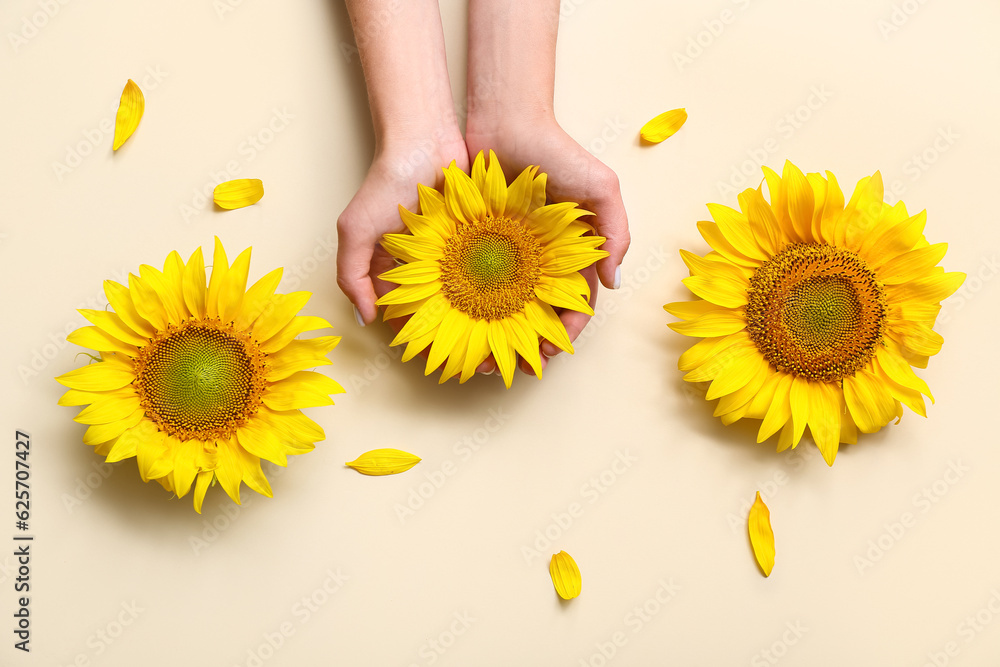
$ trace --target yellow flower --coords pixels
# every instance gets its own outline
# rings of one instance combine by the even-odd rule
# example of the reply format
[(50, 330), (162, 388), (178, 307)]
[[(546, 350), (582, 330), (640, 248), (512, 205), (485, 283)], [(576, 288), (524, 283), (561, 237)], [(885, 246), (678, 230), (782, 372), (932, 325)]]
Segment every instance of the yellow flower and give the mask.
[(128, 79), (120, 98), (120, 102), (116, 117), (115, 132), (113, 142), (113, 150), (116, 151), (133, 133), (137, 127), (144, 113), (144, 96), (141, 90), (133, 80)]
[(224, 209), (235, 209), (245, 207), (253, 204), (260, 200), (264, 194), (263, 186), (261, 179), (235, 179), (218, 184), (214, 189), (213, 195), (214, 203)]
[(608, 254), (597, 248), (605, 241), (580, 216), (593, 215), (570, 202), (545, 205), (546, 174), (536, 174), (537, 167), (526, 168), (509, 186), (496, 157), (491, 150), (488, 169), (482, 152), (475, 158), (471, 178), (453, 164), (445, 170), (444, 193), (419, 185), (420, 216), (400, 206), (400, 216), (411, 234), (386, 234), (381, 245), (405, 264), (380, 275), (382, 279), (400, 285), (376, 302), (386, 306), (385, 319), (412, 315), (391, 344), (407, 344), (404, 362), (429, 347), (425, 374), (429, 374), (445, 363), (441, 383), (461, 372), (461, 383), (467, 380), (492, 352), (508, 389), (511, 385), (518, 355), (525, 359), (540, 378), (542, 373), (539, 352), (540, 336), (570, 354), (573, 349), (564, 327), (553, 306), (591, 314), (589, 284), (579, 272)]
[(368, 451), (355, 460), (344, 464), (363, 474), (376, 476), (396, 474), (407, 471), (422, 460), (418, 457), (405, 451), (387, 448)]
[(69, 372), (56, 379), (69, 389), (58, 402), (64, 406), (88, 405), (74, 419), (89, 426), (82, 440), (111, 462), (136, 457), (143, 482), (154, 478), (166, 489), (182, 497), (194, 487), (194, 506), (199, 513), (209, 485), (217, 480), (232, 499), (239, 504), (241, 481), (260, 494), (273, 495), (259, 463), (263, 458), (284, 467), (287, 456), (308, 452), (325, 436), (322, 429), (299, 409), (331, 404), (330, 395), (344, 390), (327, 376), (307, 369), (331, 363), (326, 356), (341, 339), (333, 336), (297, 339), (301, 332), (331, 327), (323, 318), (295, 315), (312, 295), (307, 292), (275, 294), (283, 270), (274, 270), (246, 289), (251, 249), (244, 250), (230, 266), (221, 243), (217, 237), (210, 281), (207, 285), (201, 247), (185, 263), (175, 250), (167, 258), (162, 272), (144, 264), (138, 277), (130, 274), (128, 287), (106, 280), (105, 292), (113, 310), (80, 310), (95, 326), (82, 327), (68, 336), (70, 342), (99, 351), (100, 361)]
[(645, 124), (640, 131), (640, 135), (643, 140), (650, 143), (658, 143), (663, 141), (673, 135), (683, 126), (687, 119), (687, 111), (683, 108), (670, 110), (657, 116)]
[(774, 536), (770, 521), (769, 509), (762, 500), (758, 490), (754, 503), (751, 508), (748, 517), (748, 532), (756, 560), (765, 576), (769, 576), (774, 566), (775, 553)]
[(715, 222), (698, 222), (698, 228), (713, 250), (704, 257), (680, 251), (691, 275), (682, 281), (699, 299), (666, 305), (666, 311), (684, 320), (670, 325), (677, 332), (702, 339), (682, 355), (678, 364), (688, 382), (711, 382), (706, 399), (720, 399), (714, 414), (728, 425), (744, 417), (762, 420), (757, 439), (760, 443), (779, 431), (778, 452), (797, 445), (807, 426), (829, 466), (833, 464), (840, 443), (856, 443), (857, 432), (872, 433), (902, 415), (902, 404), (926, 417), (922, 394), (934, 400), (926, 384), (910, 367), (925, 368), (929, 357), (939, 351), (944, 339), (932, 329), (942, 301), (962, 284), (964, 273), (946, 273), (937, 265), (948, 249), (945, 243), (930, 245), (924, 237), (925, 211), (910, 217), (902, 201), (893, 206), (884, 203), (881, 174), (861, 179), (847, 205), (833, 173), (805, 175), (788, 161), (781, 176), (764, 167), (770, 204), (758, 187), (739, 194), (740, 211), (712, 203), (708, 206)]
[(550, 558), (550, 576), (557, 594), (562, 598), (568, 600), (579, 596), (582, 588), (582, 580), (580, 571), (574, 559), (566, 551), (561, 551)]

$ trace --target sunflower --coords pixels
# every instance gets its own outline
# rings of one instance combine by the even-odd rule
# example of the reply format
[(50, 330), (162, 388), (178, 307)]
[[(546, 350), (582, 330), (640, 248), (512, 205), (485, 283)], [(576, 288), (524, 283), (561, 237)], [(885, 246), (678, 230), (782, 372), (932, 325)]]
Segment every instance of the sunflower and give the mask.
[(181, 498), (194, 487), (194, 507), (199, 513), (208, 487), (217, 480), (228, 495), (239, 504), (241, 481), (258, 493), (271, 497), (271, 488), (261, 468), (261, 458), (285, 467), (287, 455), (307, 453), (324, 437), (323, 429), (299, 410), (333, 403), (329, 395), (344, 390), (327, 376), (306, 369), (331, 363), (326, 356), (341, 339), (335, 336), (295, 339), (301, 332), (331, 327), (323, 318), (295, 315), (311, 297), (309, 292), (275, 293), (283, 272), (279, 267), (246, 289), (251, 249), (244, 250), (230, 266), (221, 242), (216, 237), (211, 279), (207, 285), (201, 247), (184, 263), (176, 251), (169, 253), (162, 272), (148, 265), (140, 266), (140, 276), (130, 275), (128, 287), (112, 281), (103, 283), (112, 310), (80, 310), (81, 314), (96, 326), (81, 327), (67, 337), (70, 342), (98, 351), (100, 360), (55, 378), (68, 389), (58, 403), (67, 406), (88, 405), (74, 419), (89, 426), (82, 440), (110, 463), (136, 457), (142, 481), (153, 479)]
[(778, 452), (798, 444), (807, 425), (827, 464), (832, 465), (840, 443), (856, 443), (857, 432), (872, 433), (903, 414), (902, 405), (926, 417), (923, 395), (934, 401), (927, 384), (914, 373), (912, 367), (926, 368), (928, 358), (939, 351), (944, 339), (932, 329), (942, 301), (960, 286), (966, 275), (936, 266), (947, 250), (947, 243), (929, 244), (923, 234), (926, 212), (910, 216), (902, 201), (893, 206), (884, 203), (881, 174), (861, 179), (847, 204), (832, 172), (804, 174), (788, 161), (781, 176), (764, 167), (770, 204), (758, 187), (739, 194), (740, 211), (716, 204), (707, 206), (715, 222), (698, 222), (699, 231), (713, 249), (704, 257), (680, 250), (691, 275), (682, 281), (698, 299), (665, 305), (665, 310), (684, 321), (668, 325), (678, 333), (703, 339), (683, 353), (678, 363), (688, 382), (711, 382), (705, 398), (719, 401), (714, 413), (727, 425), (745, 417), (762, 420), (757, 438), (760, 443), (779, 431)]
[(470, 379), (478, 365), (492, 353), (508, 389), (511, 385), (518, 355), (525, 359), (539, 378), (542, 374), (539, 346), (540, 336), (570, 354), (574, 350), (555, 308), (566, 308), (592, 315), (589, 282), (578, 272), (609, 254), (598, 248), (605, 239), (592, 233), (594, 227), (578, 218), (591, 214), (570, 201), (546, 205), (546, 176), (531, 165), (509, 185), (494, 153), (490, 151), (488, 168), (481, 151), (474, 160), (471, 178), (453, 163), (444, 170), (444, 193), (422, 185), (418, 186), (421, 215), (400, 206), (401, 219), (411, 234), (385, 234), (381, 246), (404, 264), (380, 275), (381, 279), (400, 285), (376, 301), (385, 307), (385, 320), (411, 315), (391, 344), (407, 344), (402, 360), (407, 361), (429, 347), (425, 375), (444, 365), (440, 383), (460, 373), (460, 383)]

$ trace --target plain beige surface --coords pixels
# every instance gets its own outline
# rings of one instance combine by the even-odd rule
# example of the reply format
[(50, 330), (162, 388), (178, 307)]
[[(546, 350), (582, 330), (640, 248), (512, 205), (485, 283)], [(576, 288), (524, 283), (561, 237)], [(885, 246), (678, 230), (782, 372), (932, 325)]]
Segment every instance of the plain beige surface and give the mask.
[[(2, 423), (5, 456), (0, 483), (0, 663), (66, 666), (557, 665), (988, 665), (1000, 656), (1000, 459), (996, 439), (997, 214), (1000, 9), (995, 2), (725, 0), (709, 3), (564, 0), (559, 42), (556, 112), (569, 132), (619, 173), (634, 238), (617, 295), (605, 292), (575, 357), (557, 359), (541, 383), (520, 374), (509, 392), (496, 377), (438, 387), (417, 363), (401, 364), (384, 325), (359, 329), (334, 280), (335, 219), (362, 180), (373, 146), (363, 83), (346, 14), (340, 2), (8, 0), (0, 11), (0, 77), (4, 93), (0, 131), (0, 280), (3, 286)], [(707, 252), (695, 228), (708, 202), (736, 203), (735, 190), (758, 183), (760, 160), (778, 169), (787, 157), (807, 171), (832, 170), (846, 189), (877, 169), (913, 211), (928, 209), (928, 239), (951, 243), (944, 267), (970, 273), (965, 289), (942, 310), (943, 350), (922, 373), (937, 397), (926, 421), (908, 412), (901, 423), (842, 451), (831, 470), (810, 442), (785, 456), (753, 443), (754, 427), (722, 427), (705, 401), (683, 385), (675, 361), (688, 342), (667, 330), (663, 303), (685, 297), (678, 247)], [(218, 233), (232, 254), (253, 244), (252, 278), (285, 265), (283, 290), (313, 290), (307, 313), (328, 317), (344, 337), (327, 372), (349, 389), (334, 407), (309, 411), (329, 434), (314, 452), (270, 473), (276, 497), (267, 500), (245, 489), (242, 509), (212, 488), (202, 514), (138, 478), (134, 459), (104, 471), (59, 399), (54, 376), (84, 362), (63, 336), (85, 322), (73, 309), (102, 302), (101, 282), (211, 242)], [(32, 654), (13, 650), (13, 435), (18, 427), (32, 434)], [(745, 533), (743, 514), (758, 488), (769, 498), (778, 558), (769, 580), (758, 574)], [(263, 179), (268, 193), (257, 206), (232, 212), (211, 211), (202, 194), (230, 171)], [(342, 463), (375, 447), (400, 447), (424, 457), (412, 471), (389, 478), (360, 477)], [(136, 134), (113, 156), (110, 129), (121, 88), (130, 76), (146, 91), (146, 113)], [(582, 596), (560, 604), (548, 579), (547, 558), (561, 548), (574, 555), (584, 575)], [(465, 2), (442, 2), (455, 93), (464, 96)], [(656, 147), (639, 147), (637, 130), (649, 117), (685, 106), (691, 119), (675, 137)]]

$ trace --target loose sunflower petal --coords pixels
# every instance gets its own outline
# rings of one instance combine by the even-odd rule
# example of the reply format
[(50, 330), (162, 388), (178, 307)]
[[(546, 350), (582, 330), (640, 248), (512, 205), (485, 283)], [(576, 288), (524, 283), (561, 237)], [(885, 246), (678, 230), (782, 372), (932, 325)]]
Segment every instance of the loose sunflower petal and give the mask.
[(369, 451), (363, 454), (356, 459), (345, 464), (362, 474), (373, 476), (397, 474), (408, 470), (421, 461), (419, 457), (404, 451), (388, 448), (382, 448)]
[(561, 551), (551, 557), (549, 566), (550, 576), (557, 594), (563, 599), (568, 600), (578, 597), (582, 589), (582, 577), (578, 566), (574, 559), (566, 551)]
[(755, 558), (765, 577), (770, 576), (774, 565), (775, 553), (774, 534), (771, 526), (769, 509), (763, 501), (758, 490), (755, 501), (750, 510), (748, 518), (748, 531)]
[(685, 108), (679, 108), (662, 113), (646, 123), (640, 130), (640, 135), (643, 140), (650, 143), (658, 143), (663, 141), (673, 135), (683, 126), (688, 116)]
[(240, 208), (252, 205), (259, 201), (265, 195), (261, 179), (235, 179), (218, 184), (214, 189), (213, 198), (216, 205), (227, 210)]
[(121, 96), (116, 118), (113, 150), (116, 151), (135, 131), (144, 113), (145, 100), (142, 91), (133, 80), (128, 79)]

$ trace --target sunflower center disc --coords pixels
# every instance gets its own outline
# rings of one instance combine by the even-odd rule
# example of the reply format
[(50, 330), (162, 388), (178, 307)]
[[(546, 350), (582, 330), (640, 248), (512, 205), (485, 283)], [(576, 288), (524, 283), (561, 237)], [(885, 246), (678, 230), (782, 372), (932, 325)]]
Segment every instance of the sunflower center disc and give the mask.
[(865, 262), (854, 253), (844, 249), (822, 244), (791, 244), (759, 267), (751, 278), (746, 311), (748, 333), (765, 357), (777, 370), (821, 381), (834, 381), (852, 375), (869, 362), (883, 339), (887, 306), (883, 288)]
[(227, 437), (258, 408), (263, 384), (262, 361), (263, 355), (253, 341), (213, 319), (170, 328), (141, 350), (137, 362), (136, 383), (142, 406), (153, 421), (163, 430), (182, 439)]
[(484, 220), (460, 225), (457, 233), (448, 239), (441, 262), (442, 272), (442, 292), (453, 307), (465, 313), (474, 319), (493, 320), (503, 319), (522, 310), (527, 302), (534, 297), (534, 292), (539, 276), (540, 244), (525, 227), (506, 218), (488, 217)]

